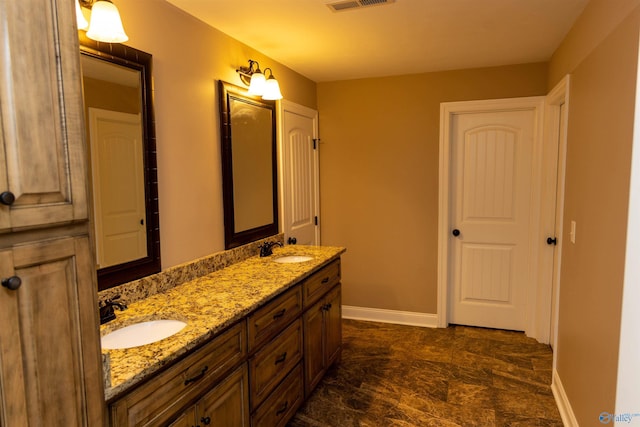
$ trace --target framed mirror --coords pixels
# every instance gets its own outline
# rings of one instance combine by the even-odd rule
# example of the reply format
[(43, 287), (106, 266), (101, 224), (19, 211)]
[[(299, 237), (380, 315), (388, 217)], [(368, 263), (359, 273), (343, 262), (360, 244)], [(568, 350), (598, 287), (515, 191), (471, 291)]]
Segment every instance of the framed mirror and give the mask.
[(161, 268), (160, 251), (156, 148), (151, 78), (152, 58), (151, 54), (122, 45), (96, 42), (81, 36), (81, 62), (89, 160), (96, 259), (99, 291), (158, 272)]
[(278, 232), (277, 156), (276, 149), (276, 110), (275, 101), (265, 101), (259, 97), (249, 96), (246, 90), (220, 80), (219, 84), (220, 102), (220, 118), (222, 146), (223, 198), (224, 212), (225, 246), (228, 249), (279, 233)]

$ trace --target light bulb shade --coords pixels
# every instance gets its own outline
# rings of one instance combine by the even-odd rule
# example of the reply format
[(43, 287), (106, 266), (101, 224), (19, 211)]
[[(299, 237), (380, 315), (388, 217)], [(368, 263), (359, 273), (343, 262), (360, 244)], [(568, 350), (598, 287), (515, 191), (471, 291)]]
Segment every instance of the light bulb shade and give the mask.
[(278, 100), (283, 98), (283, 97), (280, 91), (279, 84), (275, 78), (271, 75), (265, 82), (264, 91), (262, 98), (266, 100)]
[(93, 4), (89, 28), (87, 32), (87, 37), (97, 41), (112, 43), (121, 43), (127, 41), (128, 37), (125, 33), (117, 7), (109, 1), (101, 0)]
[(76, 10), (77, 26), (79, 30), (84, 30), (86, 31), (89, 25), (88, 21), (85, 18), (83, 14), (82, 9), (79, 3), (79, 0), (75, 0), (76, 6)]
[(248, 91), (248, 95), (255, 95), (259, 96), (263, 95), (265, 88), (265, 84), (266, 80), (264, 74), (256, 70), (251, 76), (250, 85)]

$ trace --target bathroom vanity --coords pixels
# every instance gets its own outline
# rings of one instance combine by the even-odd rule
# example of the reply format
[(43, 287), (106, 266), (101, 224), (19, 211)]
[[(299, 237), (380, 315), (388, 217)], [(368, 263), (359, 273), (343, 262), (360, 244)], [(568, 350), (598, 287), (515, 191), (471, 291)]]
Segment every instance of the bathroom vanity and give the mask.
[[(131, 304), (127, 310), (117, 313), (117, 320), (102, 326), (102, 335), (131, 324), (154, 319), (176, 319), (187, 323), (186, 327), (174, 335), (151, 344), (127, 349), (103, 350), (110, 363), (109, 383), (105, 389), (111, 426), (283, 426), (290, 419), (341, 353), (341, 292), (340, 257), (345, 248), (288, 246), (275, 250), (272, 256), (262, 258), (255, 256)], [(291, 260), (300, 260), (301, 255), (311, 257), (307, 261), (282, 263), (276, 261), (286, 255), (295, 255)]]

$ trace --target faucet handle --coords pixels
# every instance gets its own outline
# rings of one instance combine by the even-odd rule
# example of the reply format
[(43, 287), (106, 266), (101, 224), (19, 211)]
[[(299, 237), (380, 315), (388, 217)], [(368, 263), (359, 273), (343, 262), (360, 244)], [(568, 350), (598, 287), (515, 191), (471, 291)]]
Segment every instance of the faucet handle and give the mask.
[(114, 296), (115, 297), (105, 299), (102, 303), (106, 305), (112, 303), (116, 300), (120, 299), (121, 296), (122, 295), (118, 294)]
[(270, 241), (265, 242), (259, 246), (260, 250), (260, 257), (264, 257), (272, 255), (272, 251), (274, 246), (278, 245), (279, 246), (283, 246), (282, 242), (276, 241)]

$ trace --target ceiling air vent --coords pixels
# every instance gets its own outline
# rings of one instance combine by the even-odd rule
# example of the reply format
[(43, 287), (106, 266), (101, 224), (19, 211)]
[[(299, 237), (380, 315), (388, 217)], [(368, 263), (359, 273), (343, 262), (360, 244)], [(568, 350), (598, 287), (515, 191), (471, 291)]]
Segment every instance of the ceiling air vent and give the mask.
[(327, 4), (328, 7), (335, 12), (339, 12), (343, 11), (372, 6), (384, 5), (393, 3), (397, 0), (346, 0), (348, 1), (343, 1), (332, 3)]

